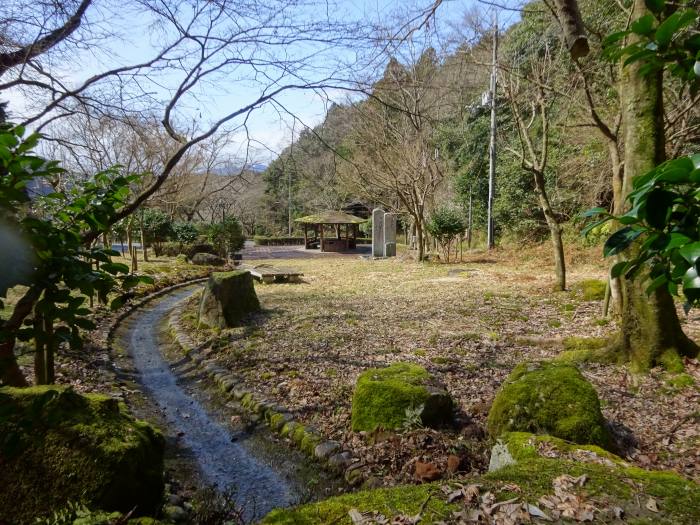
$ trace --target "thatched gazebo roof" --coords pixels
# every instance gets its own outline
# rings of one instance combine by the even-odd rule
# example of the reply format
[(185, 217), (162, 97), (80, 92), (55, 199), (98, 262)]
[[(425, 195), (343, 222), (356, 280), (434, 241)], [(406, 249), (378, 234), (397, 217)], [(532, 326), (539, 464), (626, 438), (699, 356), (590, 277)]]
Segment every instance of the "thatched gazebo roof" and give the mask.
[(335, 225), (358, 224), (366, 222), (368, 220), (339, 211), (324, 211), (319, 213), (295, 219), (295, 222), (306, 224), (311, 224), (322, 225), (326, 224)]

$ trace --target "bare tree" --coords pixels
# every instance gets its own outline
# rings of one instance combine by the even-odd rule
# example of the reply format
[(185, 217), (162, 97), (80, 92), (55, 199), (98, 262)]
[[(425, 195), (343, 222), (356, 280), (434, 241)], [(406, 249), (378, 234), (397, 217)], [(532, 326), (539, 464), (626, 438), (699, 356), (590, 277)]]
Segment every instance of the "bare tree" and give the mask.
[(352, 165), (348, 167), (348, 175), (372, 201), (380, 203), (389, 209), (410, 215), (415, 229), (419, 261), (424, 257), (427, 213), (433, 206), (433, 198), (444, 177), (443, 160), (433, 140), (433, 133), (445, 100), (435, 77), (437, 66), (437, 57), (433, 48), (427, 48), (418, 56), (413, 55), (409, 62), (404, 65), (394, 58), (390, 60), (382, 80), (377, 83), (369, 100), (356, 106), (356, 132), (352, 134)]
[(510, 72), (503, 90), (509, 103), (520, 143), (520, 149), (508, 148), (521, 162), (522, 167), (533, 175), (535, 189), (541, 209), (548, 226), (553, 247), (556, 279), (556, 289), (566, 290), (566, 268), (561, 224), (549, 197), (546, 185), (546, 172), (548, 165), (552, 119), (550, 112), (554, 97), (552, 93), (545, 90), (545, 86), (550, 84), (550, 76), (555, 68), (560, 66), (553, 61), (549, 46), (545, 43), (543, 52), (534, 59), (527, 60), (526, 71), (523, 77)]
[[(29, 106), (20, 117), (21, 123), (48, 132), (64, 118), (75, 113), (115, 115), (121, 118), (158, 114), (163, 128), (175, 144), (166, 159), (154, 169), (148, 185), (112, 219), (116, 222), (129, 216), (158, 192), (191, 150), (226, 129), (247, 134), (249, 118), (254, 111), (289, 91), (352, 87), (335, 59), (344, 49), (351, 48), (360, 54), (371, 50), (375, 43), (366, 24), (333, 19), (330, 11), (292, 0), (273, 0), (263, 3), (256, 0), (231, 1), (185, 0), (137, 0), (132, 4), (119, 5), (120, 10), (150, 21), (155, 44), (150, 56), (129, 64), (117, 63), (85, 78), (77, 74), (81, 67), (78, 40), (73, 41), (90, 10), (90, 1), (78, 4), (68, 13), (63, 8), (72, 5), (56, 1), (37, 17), (27, 2), (4, 3), (0, 15), (3, 67), (0, 71), (0, 96), (23, 95)], [(14, 356), (15, 336), (41, 296), (42, 286), (34, 283), (17, 303), (11, 317), (2, 323), (2, 329), (7, 335), (0, 344), (0, 360), (6, 363), (1, 380), (14, 384), (24, 383)], [(255, 86), (248, 98), (241, 97), (236, 105), (190, 125), (193, 106), (207, 104), (206, 89), (213, 90), (217, 83), (233, 79), (240, 85)], [(64, 59), (58, 64), (48, 58), (59, 47)], [(82, 240), (90, 245), (99, 234), (85, 232)], [(73, 76), (65, 74), (66, 69), (72, 70)]]

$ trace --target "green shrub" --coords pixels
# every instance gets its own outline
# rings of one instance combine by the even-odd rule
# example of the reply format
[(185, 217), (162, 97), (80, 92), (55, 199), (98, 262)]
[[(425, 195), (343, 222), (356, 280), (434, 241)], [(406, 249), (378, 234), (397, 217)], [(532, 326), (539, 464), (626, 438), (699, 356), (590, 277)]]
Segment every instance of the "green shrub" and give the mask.
[(286, 236), (255, 236), (253, 239), (256, 245), (263, 246), (297, 245), (304, 245), (304, 237)]

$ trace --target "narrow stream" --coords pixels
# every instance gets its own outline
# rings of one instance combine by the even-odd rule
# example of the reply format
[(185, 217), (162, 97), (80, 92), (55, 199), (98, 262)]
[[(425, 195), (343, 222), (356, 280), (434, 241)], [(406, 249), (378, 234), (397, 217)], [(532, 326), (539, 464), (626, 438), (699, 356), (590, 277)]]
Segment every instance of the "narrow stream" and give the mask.
[(247, 436), (236, 433), (235, 437), (194, 397), (187, 392), (178, 382), (177, 377), (161, 354), (158, 342), (158, 330), (169, 311), (179, 302), (199, 289), (194, 286), (182, 289), (155, 300), (142, 309), (137, 310), (131, 317), (133, 322), (125, 338), (132, 359), (140, 380), (151, 399), (157, 404), (169, 426), (180, 435), (182, 445), (190, 451), (196, 459), (205, 482), (224, 490), (232, 485), (237, 488), (237, 504), (245, 506), (246, 521), (251, 521), (263, 516), (273, 508), (289, 506), (297, 502), (300, 496), (294, 486), (279, 473), (255, 455), (253, 450), (246, 443)]

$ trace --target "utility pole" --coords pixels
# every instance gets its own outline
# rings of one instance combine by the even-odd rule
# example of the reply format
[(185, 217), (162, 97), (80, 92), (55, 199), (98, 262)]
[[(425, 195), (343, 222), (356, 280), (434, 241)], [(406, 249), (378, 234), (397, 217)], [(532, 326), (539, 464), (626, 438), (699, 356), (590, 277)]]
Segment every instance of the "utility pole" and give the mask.
[(491, 119), (490, 126), (489, 163), (489, 185), (487, 217), (487, 247), (489, 250), (494, 248), (495, 244), (494, 235), (494, 227), (493, 208), (495, 193), (496, 148), (496, 93), (497, 71), (498, 43), (498, 28), (497, 13), (494, 11), (493, 45), (492, 43), (492, 69), (490, 87)]
[[(293, 224), (292, 221), (292, 177), (291, 170), (288, 170), (288, 178), (287, 182), (288, 196), (288, 236), (291, 237), (292, 235)], [(296, 170), (296, 164), (294, 160), (293, 153), (295, 136), (295, 125), (296, 121), (293, 119), (292, 137), (292, 141), (290, 147), (290, 155), (294, 169)]]
[(467, 240), (467, 246), (468, 250), (471, 250), (472, 242), (472, 186), (470, 186), (469, 195), (468, 219)]

